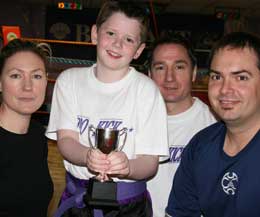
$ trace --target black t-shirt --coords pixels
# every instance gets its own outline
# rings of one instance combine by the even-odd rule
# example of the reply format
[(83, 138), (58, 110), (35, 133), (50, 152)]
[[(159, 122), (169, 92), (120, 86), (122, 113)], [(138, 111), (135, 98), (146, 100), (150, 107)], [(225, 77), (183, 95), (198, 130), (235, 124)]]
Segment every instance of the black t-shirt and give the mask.
[(7, 131), (0, 127), (0, 207), (0, 217), (6, 216), (11, 217), (47, 217), (47, 209), (53, 193), (53, 184), (49, 172), (47, 159), (48, 151), (47, 140), (44, 134), (45, 130), (38, 122), (31, 121), (29, 128), (28, 133), (24, 134), (17, 134)]

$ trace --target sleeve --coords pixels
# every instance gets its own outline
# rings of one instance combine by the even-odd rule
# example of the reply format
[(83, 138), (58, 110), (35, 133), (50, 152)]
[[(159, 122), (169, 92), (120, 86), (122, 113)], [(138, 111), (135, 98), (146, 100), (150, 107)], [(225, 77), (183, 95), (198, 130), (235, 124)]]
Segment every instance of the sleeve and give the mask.
[(166, 210), (167, 214), (173, 217), (187, 217), (185, 216), (194, 217), (200, 217), (201, 215), (200, 207), (198, 198), (198, 194), (194, 180), (194, 171), (193, 167), (195, 163), (194, 160), (194, 152), (193, 148), (197, 141), (196, 137), (193, 138), (183, 151), (180, 165), (177, 170), (173, 180), (173, 183), (169, 198), (168, 203)]
[(163, 156), (168, 156), (169, 154), (168, 142), (167, 131), (167, 116), (165, 104), (159, 90), (156, 86), (151, 80), (148, 84), (141, 89), (138, 94), (139, 100), (137, 105), (138, 107), (138, 114), (137, 118), (138, 122), (136, 138), (135, 140), (136, 144), (136, 154), (145, 154)]
[(73, 72), (69, 70), (66, 70), (59, 76), (56, 82), (54, 87), (52, 100), (50, 116), (46, 134), (48, 138), (56, 140), (57, 138), (57, 130), (64, 129), (68, 129), (72, 130), (77, 131), (77, 106), (76, 108), (77, 103), (75, 91), (75, 87), (74, 76), (72, 76)]

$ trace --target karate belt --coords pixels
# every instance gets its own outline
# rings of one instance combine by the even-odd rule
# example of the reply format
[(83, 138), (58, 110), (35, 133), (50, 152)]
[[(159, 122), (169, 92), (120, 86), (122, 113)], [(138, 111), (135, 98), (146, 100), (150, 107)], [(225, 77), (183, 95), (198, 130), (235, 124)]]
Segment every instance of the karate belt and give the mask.
[[(54, 217), (59, 217), (72, 207), (83, 208), (86, 206), (84, 202), (83, 198), (86, 192), (86, 189), (88, 184), (88, 180), (79, 179), (70, 174), (71, 173), (66, 172), (66, 187), (61, 197), (60, 205), (54, 215)], [(137, 181), (135, 182), (117, 182), (117, 200), (119, 205), (123, 205), (128, 204), (146, 196), (149, 198), (149, 194), (146, 188), (146, 181)], [(94, 217), (103, 217), (103, 212), (99, 209), (94, 209)]]

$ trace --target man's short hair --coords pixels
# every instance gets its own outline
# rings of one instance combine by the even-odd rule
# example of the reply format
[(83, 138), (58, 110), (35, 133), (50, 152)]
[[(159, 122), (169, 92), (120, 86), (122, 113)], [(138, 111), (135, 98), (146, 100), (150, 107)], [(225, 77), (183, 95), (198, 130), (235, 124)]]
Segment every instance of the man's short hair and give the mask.
[(193, 47), (189, 39), (188, 39), (180, 34), (170, 34), (172, 35), (167, 35), (160, 38), (155, 41), (154, 42), (150, 51), (149, 57), (148, 62), (149, 60), (149, 68), (150, 70), (152, 66), (153, 56), (154, 52), (157, 47), (161, 45), (174, 44), (180, 45), (184, 47), (187, 51), (189, 57), (192, 64), (192, 68), (194, 68), (197, 64), (197, 60), (195, 56)]
[(240, 49), (247, 48), (251, 49), (255, 52), (257, 59), (257, 66), (260, 70), (260, 38), (252, 34), (244, 32), (232, 32), (234, 33), (230, 33), (222, 37), (213, 47), (209, 58), (208, 64), (210, 68), (210, 64), (211, 64), (213, 58), (218, 51), (226, 47), (228, 47), (232, 49)]

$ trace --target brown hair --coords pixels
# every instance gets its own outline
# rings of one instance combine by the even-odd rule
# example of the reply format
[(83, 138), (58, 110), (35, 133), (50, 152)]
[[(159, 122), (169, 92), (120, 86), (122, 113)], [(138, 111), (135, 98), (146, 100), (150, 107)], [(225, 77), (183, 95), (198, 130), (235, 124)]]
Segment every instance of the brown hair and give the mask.
[(2, 71), (6, 62), (6, 60), (15, 54), (22, 51), (29, 51), (35, 54), (41, 58), (44, 63), (45, 69), (47, 65), (47, 56), (51, 56), (51, 50), (49, 46), (45, 46), (48, 44), (42, 43), (37, 44), (30, 41), (18, 39), (12, 39), (7, 45), (2, 48), (0, 55), (0, 76), (2, 73)]
[(97, 29), (110, 17), (116, 12), (120, 12), (124, 14), (129, 18), (132, 18), (137, 20), (140, 24), (140, 32), (141, 42), (145, 42), (147, 38), (147, 35), (149, 23), (149, 19), (145, 10), (146, 9), (141, 8), (136, 4), (132, 2), (126, 2), (110, 1), (106, 1), (102, 6), (99, 12), (96, 22)]

